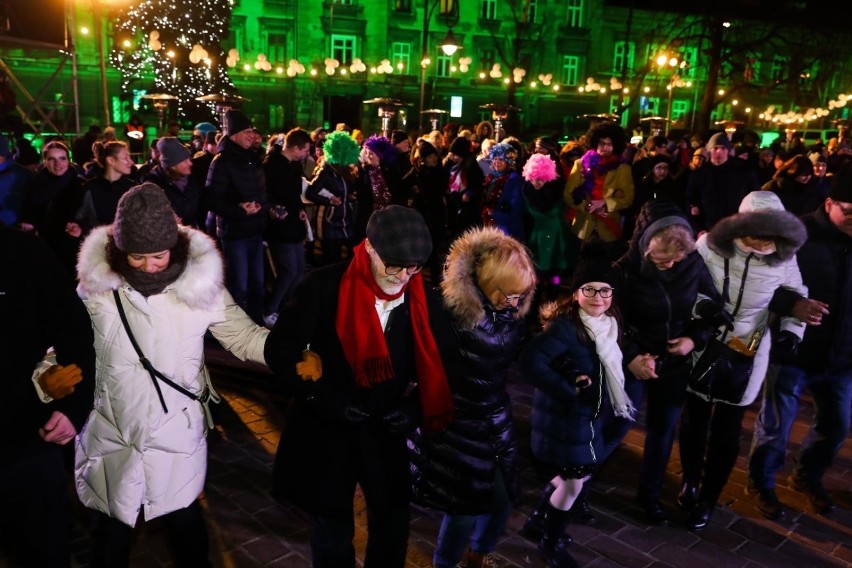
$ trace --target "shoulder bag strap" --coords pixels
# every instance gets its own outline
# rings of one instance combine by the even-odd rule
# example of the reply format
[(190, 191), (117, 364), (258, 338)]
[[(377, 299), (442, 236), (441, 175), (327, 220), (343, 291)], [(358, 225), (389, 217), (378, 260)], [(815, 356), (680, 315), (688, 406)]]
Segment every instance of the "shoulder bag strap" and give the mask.
[(191, 399), (196, 401), (200, 400), (198, 396), (179, 385), (164, 375), (153, 366), (149, 359), (145, 357), (132, 332), (127, 319), (118, 290), (116, 289), (113, 294), (120, 318), (127, 333), (128, 337), (142, 364), (151, 377), (153, 383), (159, 399), (165, 413), (169, 413), (157, 379)]
[[(736, 304), (731, 314), (734, 319), (741, 305), (744, 293), (745, 283), (748, 272), (750, 260), (754, 257), (754, 253), (749, 253), (746, 257)], [(730, 278), (729, 273), (729, 258), (724, 258), (724, 274), (723, 297), (727, 303), (729, 296), (729, 282)], [(728, 331), (726, 330), (721, 339), (722, 342), (727, 337)]]

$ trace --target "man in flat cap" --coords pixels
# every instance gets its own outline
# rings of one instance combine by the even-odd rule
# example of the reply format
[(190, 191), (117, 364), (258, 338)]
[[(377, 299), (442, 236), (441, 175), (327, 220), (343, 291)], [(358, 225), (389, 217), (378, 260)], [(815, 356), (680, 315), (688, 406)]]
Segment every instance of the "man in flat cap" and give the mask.
[(749, 463), (749, 488), (757, 497), (758, 508), (768, 519), (784, 517), (784, 509), (775, 492), (776, 473), (784, 467), (786, 449), (792, 424), (798, 412), (800, 395), (806, 387), (810, 392), (815, 406), (814, 423), (802, 449), (797, 455), (790, 481), (793, 488), (804, 493), (817, 513), (826, 514), (836, 506), (821, 480), (848, 436), (852, 411), (852, 275), (852, 163), (834, 175), (828, 197), (814, 212), (801, 217), (807, 229), (807, 240), (797, 253), (797, 262), (810, 299), (817, 302), (801, 303), (807, 307), (803, 313), (793, 313), (808, 325), (801, 343), (793, 341), (782, 332), (775, 337), (771, 355), (774, 363), (767, 373), (760, 413), (757, 418)]
[(276, 494), (304, 509), (311, 517), (313, 566), (322, 568), (355, 565), (353, 500), (356, 484), (360, 484), (366, 501), (369, 533), (364, 567), (403, 568), (405, 561), (409, 524), (409, 462), (405, 437), (419, 426), (427, 431), (445, 428), (452, 416), (453, 405), (446, 374), (454, 368), (453, 332), (436, 295), (423, 284), (421, 269), (431, 253), (432, 239), (422, 216), (414, 209), (393, 205), (373, 213), (368, 222), (365, 239), (354, 248), (351, 260), (310, 271), (282, 309), (264, 350), (270, 367), (292, 392), (292, 401), (276, 457), (274, 473)]

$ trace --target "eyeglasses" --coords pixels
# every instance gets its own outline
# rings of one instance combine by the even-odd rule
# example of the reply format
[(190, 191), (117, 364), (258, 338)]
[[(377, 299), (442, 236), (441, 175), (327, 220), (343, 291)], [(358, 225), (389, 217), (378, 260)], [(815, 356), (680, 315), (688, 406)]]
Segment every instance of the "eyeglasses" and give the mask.
[(597, 293), (603, 298), (609, 298), (613, 296), (614, 289), (610, 287), (604, 287), (599, 289), (589, 286), (581, 287), (580, 290), (585, 297), (590, 298), (594, 298)]
[(422, 265), (413, 265), (405, 267), (397, 266), (391, 266), (385, 265), (385, 274), (392, 276), (399, 274), (404, 270), (406, 271), (408, 275), (414, 275), (422, 271), (423, 267)]
[(498, 288), (498, 290), (505, 300), (505, 302), (512, 304), (517, 304), (524, 300), (528, 296), (529, 292), (525, 292), (521, 294), (516, 294), (508, 295)]

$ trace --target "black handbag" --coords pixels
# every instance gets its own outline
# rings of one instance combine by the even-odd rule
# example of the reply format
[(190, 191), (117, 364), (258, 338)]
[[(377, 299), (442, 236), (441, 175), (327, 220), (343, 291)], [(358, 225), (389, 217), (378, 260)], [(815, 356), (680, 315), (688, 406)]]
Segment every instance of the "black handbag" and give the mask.
[[(763, 331), (756, 331), (749, 346), (745, 346), (736, 338), (730, 342), (726, 342), (727, 330), (721, 336), (711, 338), (702, 354), (694, 365), (689, 378), (689, 388), (694, 392), (706, 395), (713, 399), (735, 404), (741, 402), (749, 382), (757, 349)], [(737, 301), (731, 316), (735, 317), (741, 305), (749, 263), (753, 254), (749, 254), (746, 260)], [(729, 262), (726, 257), (723, 291), (723, 296), (727, 302), (729, 282)], [(729, 345), (738, 345), (737, 350)]]

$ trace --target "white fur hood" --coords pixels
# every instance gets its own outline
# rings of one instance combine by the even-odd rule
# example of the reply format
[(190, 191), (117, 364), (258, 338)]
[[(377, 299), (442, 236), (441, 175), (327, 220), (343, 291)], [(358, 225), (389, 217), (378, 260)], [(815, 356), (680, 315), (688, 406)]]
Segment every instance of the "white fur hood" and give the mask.
[[(224, 286), (224, 270), (221, 256), (213, 240), (202, 232), (188, 227), (179, 227), (179, 231), (189, 237), (189, 251), (186, 267), (178, 279), (166, 288), (174, 294), (176, 299), (194, 309), (202, 309), (211, 306)], [(124, 279), (108, 265), (106, 250), (112, 231), (112, 225), (98, 227), (92, 230), (81, 246), (77, 267), (79, 279), (78, 294), (83, 299), (117, 290), (125, 283)]]

